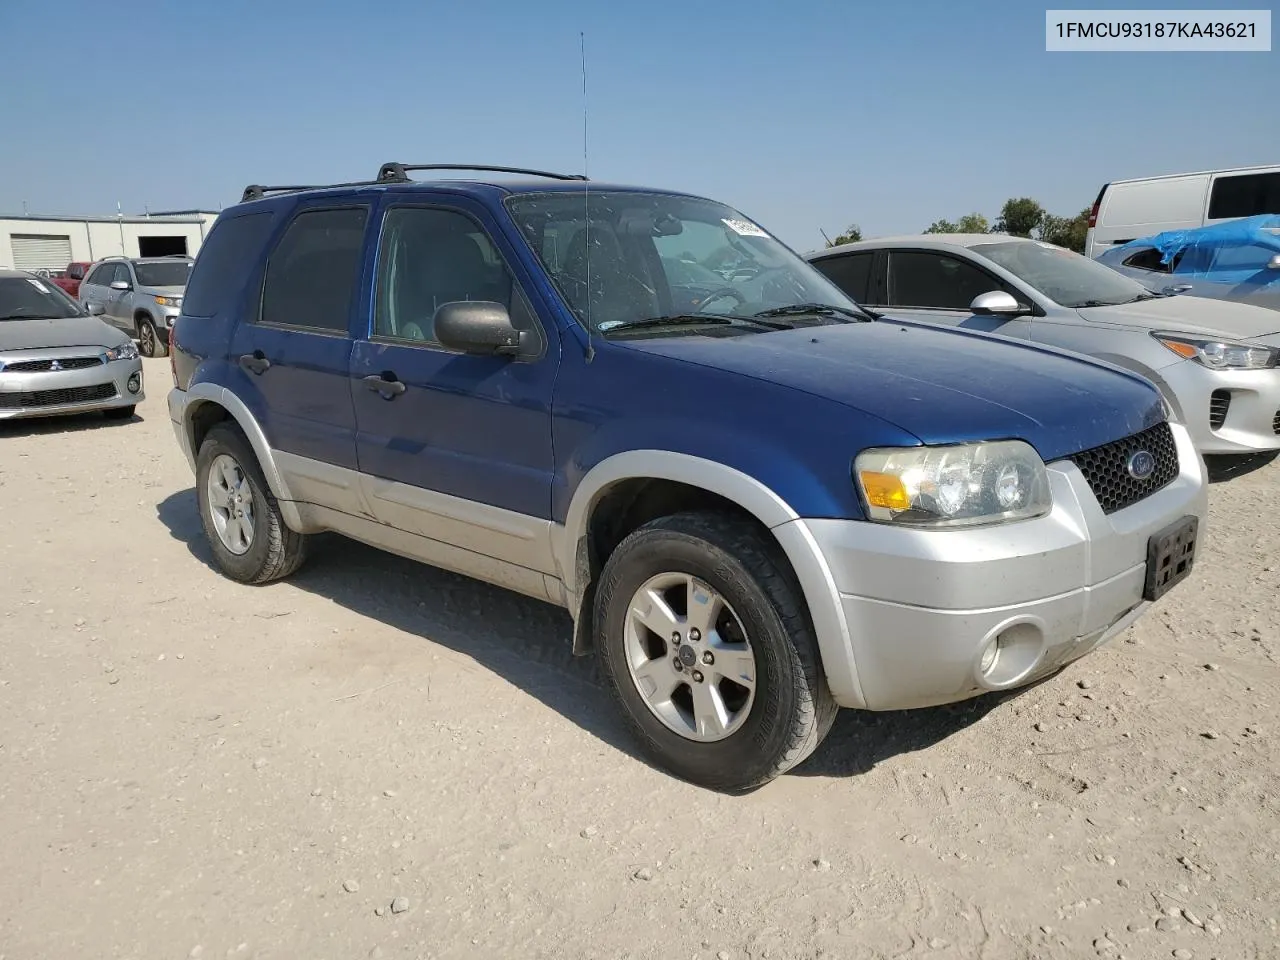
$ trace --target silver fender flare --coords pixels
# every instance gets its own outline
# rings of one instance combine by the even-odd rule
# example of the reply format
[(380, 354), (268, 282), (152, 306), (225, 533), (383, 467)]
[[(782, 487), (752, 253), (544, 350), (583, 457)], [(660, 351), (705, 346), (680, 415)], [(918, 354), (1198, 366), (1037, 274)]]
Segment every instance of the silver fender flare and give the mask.
[(224, 409), (238, 425), (250, 443), (270, 489), (278, 502), (282, 518), (293, 531), (305, 532), (306, 528), (261, 427), (249, 408), (233, 393), (225, 388), (211, 383), (193, 384), (187, 391), (173, 391), (174, 395), (181, 395), (181, 422), (185, 447), (193, 467), (198, 453), (194, 446), (193, 427), (193, 413), (203, 403), (212, 403)]
[(805, 523), (783, 498), (756, 479), (731, 467), (687, 454), (658, 450), (633, 450), (611, 456), (589, 470), (576, 487), (563, 528), (553, 527), (553, 550), (566, 595), (565, 603), (575, 620), (575, 634), (585, 630), (591, 618), (580, 616), (581, 600), (587, 587), (584, 544), (592, 511), (610, 486), (625, 479), (648, 478), (680, 482), (721, 496), (743, 508), (772, 532), (791, 564), (802, 589), (819, 644), (824, 670), (832, 693), (841, 706), (860, 707), (865, 703), (854, 660), (852, 643), (839, 592), (826, 560)]

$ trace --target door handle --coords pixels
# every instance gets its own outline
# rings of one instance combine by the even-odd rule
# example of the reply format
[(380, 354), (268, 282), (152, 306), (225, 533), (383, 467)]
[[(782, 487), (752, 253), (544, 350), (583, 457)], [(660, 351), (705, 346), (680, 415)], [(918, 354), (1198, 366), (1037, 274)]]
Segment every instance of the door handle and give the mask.
[(257, 375), (261, 375), (271, 366), (270, 362), (261, 350), (256, 350), (252, 353), (243, 355), (238, 358), (238, 362), (241, 367)]
[(364, 376), (363, 381), (368, 389), (378, 392), (385, 399), (390, 400), (406, 391), (406, 386), (403, 382), (398, 380), (393, 372), (387, 371), (380, 375)]

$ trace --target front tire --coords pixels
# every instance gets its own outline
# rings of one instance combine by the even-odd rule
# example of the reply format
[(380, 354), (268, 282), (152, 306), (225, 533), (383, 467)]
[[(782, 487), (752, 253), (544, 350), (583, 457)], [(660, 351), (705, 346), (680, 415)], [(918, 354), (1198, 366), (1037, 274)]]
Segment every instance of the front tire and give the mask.
[(818, 649), (800, 589), (775, 546), (748, 522), (719, 514), (687, 513), (654, 520), (632, 533), (613, 552), (602, 571), (595, 607), (596, 647), (607, 679), (644, 751), (661, 767), (690, 782), (725, 792), (740, 792), (756, 788), (794, 767), (813, 752), (832, 727), (837, 708), (823, 677)]
[(167, 356), (168, 349), (167, 341), (163, 340), (157, 330), (155, 323), (151, 318), (145, 316), (137, 319), (136, 324), (138, 329), (139, 351), (142, 356), (149, 358), (162, 358)]
[(300, 566), (305, 557), (306, 537), (287, 527), (249, 442), (237, 428), (220, 423), (209, 429), (197, 456), (196, 485), (197, 501), (202, 525), (219, 569), (229, 578), (243, 583), (260, 584), (288, 576)]

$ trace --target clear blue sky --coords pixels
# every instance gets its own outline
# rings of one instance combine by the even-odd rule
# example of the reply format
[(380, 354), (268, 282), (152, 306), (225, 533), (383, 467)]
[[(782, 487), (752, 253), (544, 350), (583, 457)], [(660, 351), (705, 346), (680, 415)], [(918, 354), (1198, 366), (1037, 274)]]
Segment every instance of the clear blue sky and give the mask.
[[(1234, 165), (1280, 163), (1280, 54), (1049, 54), (1044, 51), (1044, 10), (1064, 2), (858, 2), (551, 0), (308, 0), (188, 0), (183, 2), (0, 1), (0, 211), (89, 214), (195, 207), (232, 203), (246, 183), (326, 182), (372, 177), (383, 160), (505, 163), (577, 171), (583, 169), (579, 30), (587, 36), (592, 178), (695, 191), (733, 204), (803, 251), (856, 220), (868, 236), (913, 230), (975, 209), (993, 218), (1006, 197), (1028, 195), (1060, 215), (1079, 212), (1107, 179)], [(1122, 7), (1212, 7), (1167, 2)]]

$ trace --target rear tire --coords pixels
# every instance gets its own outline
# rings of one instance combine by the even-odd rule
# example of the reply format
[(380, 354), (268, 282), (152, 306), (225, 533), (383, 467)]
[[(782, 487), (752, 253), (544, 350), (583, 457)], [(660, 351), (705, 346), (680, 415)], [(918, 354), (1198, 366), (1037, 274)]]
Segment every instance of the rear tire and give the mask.
[(142, 356), (149, 358), (162, 358), (167, 356), (168, 350), (167, 340), (162, 339), (153, 320), (146, 316), (138, 318), (136, 324), (138, 329), (139, 351)]
[(196, 493), (201, 522), (218, 567), (229, 578), (243, 583), (260, 584), (290, 576), (305, 559), (307, 538), (287, 526), (249, 442), (238, 428), (219, 423), (210, 429), (199, 450), (196, 467)]
[[(630, 726), (646, 754), (665, 770), (693, 783), (724, 792), (743, 792), (763, 785), (808, 758), (829, 732), (838, 710), (823, 675), (818, 648), (801, 591), (776, 547), (746, 521), (712, 513), (686, 513), (654, 520), (632, 533), (613, 552), (602, 571), (595, 606), (596, 645), (604, 672)], [(705, 638), (690, 622), (708, 622), (706, 610), (722, 610)], [(711, 723), (704, 725), (698, 716), (712, 703)]]

